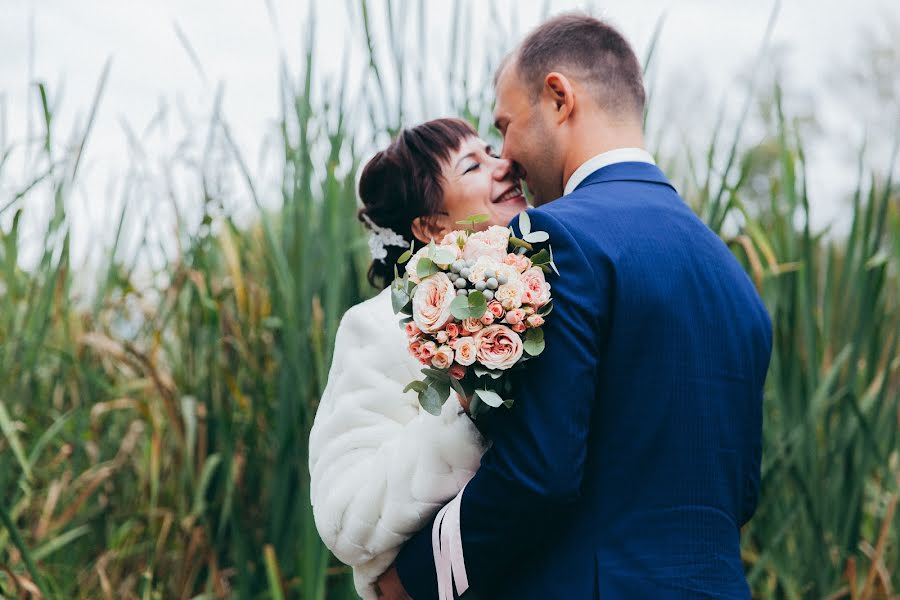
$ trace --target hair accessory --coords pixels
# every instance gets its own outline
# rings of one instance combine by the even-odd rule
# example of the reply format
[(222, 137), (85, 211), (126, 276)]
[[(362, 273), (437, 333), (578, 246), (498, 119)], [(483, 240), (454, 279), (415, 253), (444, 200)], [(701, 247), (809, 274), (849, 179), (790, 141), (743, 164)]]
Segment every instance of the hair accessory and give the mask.
[(363, 213), (362, 218), (365, 222), (369, 231), (368, 243), (372, 259), (384, 263), (387, 256), (386, 246), (391, 246), (406, 247), (410, 244), (402, 236), (391, 229), (386, 227), (382, 227), (373, 222), (367, 214)]

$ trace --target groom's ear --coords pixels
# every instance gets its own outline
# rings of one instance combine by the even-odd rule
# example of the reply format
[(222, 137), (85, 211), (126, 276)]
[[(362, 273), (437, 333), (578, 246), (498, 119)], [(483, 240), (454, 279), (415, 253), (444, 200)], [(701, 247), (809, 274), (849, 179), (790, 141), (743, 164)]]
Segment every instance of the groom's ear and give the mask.
[(556, 120), (559, 125), (570, 117), (574, 109), (575, 101), (574, 87), (569, 79), (564, 75), (558, 72), (551, 72), (545, 78), (545, 90), (549, 95), (556, 113)]

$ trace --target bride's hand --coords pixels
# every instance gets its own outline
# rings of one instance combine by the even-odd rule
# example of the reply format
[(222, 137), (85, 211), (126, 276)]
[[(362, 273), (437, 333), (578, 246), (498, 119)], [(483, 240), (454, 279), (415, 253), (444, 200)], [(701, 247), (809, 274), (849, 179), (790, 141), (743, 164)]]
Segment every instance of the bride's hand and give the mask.
[(470, 414), (469, 412), (470, 398), (461, 395), (457, 392), (457, 397), (460, 404), (468, 416)]
[(392, 565), (389, 569), (378, 578), (375, 585), (376, 593), (379, 600), (412, 600), (406, 592), (400, 579), (395, 566)]

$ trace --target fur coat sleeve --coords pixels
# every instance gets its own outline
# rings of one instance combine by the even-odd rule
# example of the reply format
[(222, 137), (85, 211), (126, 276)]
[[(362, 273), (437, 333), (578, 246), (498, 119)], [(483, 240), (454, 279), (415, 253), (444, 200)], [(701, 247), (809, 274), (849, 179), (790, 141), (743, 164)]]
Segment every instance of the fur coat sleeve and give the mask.
[(406, 340), (391, 309), (389, 290), (348, 310), (339, 327), (328, 382), (320, 402), (310, 436), (309, 463), (311, 478), (311, 495), (315, 524), (324, 542), (339, 560), (353, 567), (356, 589), (364, 599), (375, 599), (374, 580), (391, 565), (403, 543), (428, 522), (445, 503), (454, 497), (475, 472), (486, 444), (453, 395), (444, 405), (441, 416), (434, 416), (420, 409), (415, 392), (402, 393), (407, 383), (420, 377), (420, 365), (406, 352)]

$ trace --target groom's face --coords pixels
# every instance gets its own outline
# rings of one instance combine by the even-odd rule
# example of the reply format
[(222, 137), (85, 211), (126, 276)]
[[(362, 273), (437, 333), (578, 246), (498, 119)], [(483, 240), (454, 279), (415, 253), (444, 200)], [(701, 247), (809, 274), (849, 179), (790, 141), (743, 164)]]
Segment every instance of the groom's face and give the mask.
[(527, 184), (537, 207), (562, 196), (562, 170), (559, 158), (559, 145), (552, 126), (540, 109), (540, 103), (533, 101), (530, 93), (517, 74), (515, 65), (511, 64), (502, 71), (496, 85), (495, 125), (503, 136), (502, 157), (512, 161)]

